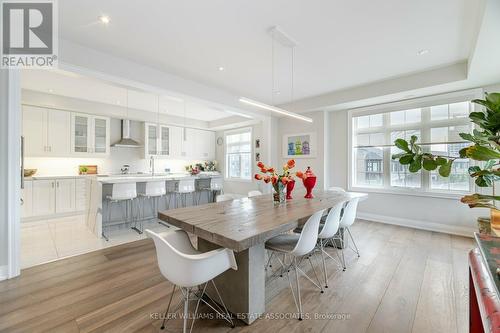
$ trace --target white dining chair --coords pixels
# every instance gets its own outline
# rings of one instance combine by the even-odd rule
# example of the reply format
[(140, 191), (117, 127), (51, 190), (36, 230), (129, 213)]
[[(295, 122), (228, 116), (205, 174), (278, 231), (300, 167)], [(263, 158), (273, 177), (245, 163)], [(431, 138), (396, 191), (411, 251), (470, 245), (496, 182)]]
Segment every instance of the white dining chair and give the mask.
[[(156, 250), (158, 265), (163, 276), (174, 285), (162, 324), (161, 329), (165, 329), (165, 327), (176, 287), (180, 287), (183, 297), (182, 301), (173, 309), (173, 314), (179, 309), (183, 300), (183, 333), (187, 332), (189, 301), (196, 300), (196, 306), (189, 332), (193, 329), (200, 302), (204, 303), (218, 314), (218, 318), (224, 319), (234, 328), (234, 323), (222, 299), (213, 279), (219, 275), (230, 269), (237, 270), (237, 265), (233, 251), (223, 248), (218, 249), (203, 253), (195, 249), (192, 244), (187, 233), (182, 230), (170, 231), (160, 234), (158, 234), (146, 228), (146, 234), (153, 239)], [(219, 299), (219, 304), (223, 306), (223, 311), (218, 304), (205, 293), (208, 285), (210, 281)], [(200, 286), (201, 293), (196, 293), (195, 287)]]
[(358, 257), (360, 257), (360, 253), (350, 230), (350, 228), (355, 221), (356, 217), (357, 209), (359, 201), (359, 198), (354, 198), (349, 200), (344, 209), (342, 217), (340, 223), (340, 228), (344, 230), (344, 231), (339, 239), (341, 243), (344, 271), (346, 267), (346, 264), (344, 255), (344, 251), (346, 247), (346, 238), (345, 231), (346, 231), (354, 246), (354, 249), (350, 248), (356, 253)]
[(261, 191), (255, 190), (250, 191), (248, 192), (248, 196), (249, 198), (252, 197), (259, 196), (263, 194)]
[[(341, 217), (341, 212), (344, 206), (345, 202), (340, 202), (331, 208), (321, 229), (318, 235), (319, 240), (317, 244), (317, 248), (320, 252), (321, 256), (323, 269), (325, 284), (325, 288), (328, 288), (328, 276), (326, 266), (325, 255), (335, 261), (337, 260), (331, 256), (325, 249), (325, 245), (330, 241), (334, 247), (333, 240), (336, 236), (339, 230)], [(344, 262), (340, 257), (338, 259)], [(337, 252), (337, 256), (339, 256), (338, 251)]]
[(346, 192), (345, 189), (344, 189), (340, 187), (332, 187), (328, 188), (328, 191), (341, 192)]
[(221, 194), (216, 196), (216, 202), (221, 202), (234, 200), (235, 199), (232, 195), (228, 194)]
[[(315, 282), (299, 268), (297, 258), (302, 257), (312, 252), (316, 245), (318, 238), (318, 232), (321, 218), (325, 210), (320, 210), (313, 214), (306, 222), (300, 234), (282, 234), (269, 239), (265, 244), (266, 249), (283, 255), (283, 261), (277, 257), (282, 267), (282, 272), (286, 273), (292, 293), (293, 298), (299, 314), (299, 320), (302, 320), (303, 315), (300, 291), (299, 274), (300, 273), (316, 286), (323, 294), (323, 288)], [(295, 294), (288, 272), (291, 268), (295, 274), (297, 297)], [(309, 257), (308, 259), (316, 277), (315, 269)], [(288, 266), (285, 262), (288, 255), (291, 258)]]

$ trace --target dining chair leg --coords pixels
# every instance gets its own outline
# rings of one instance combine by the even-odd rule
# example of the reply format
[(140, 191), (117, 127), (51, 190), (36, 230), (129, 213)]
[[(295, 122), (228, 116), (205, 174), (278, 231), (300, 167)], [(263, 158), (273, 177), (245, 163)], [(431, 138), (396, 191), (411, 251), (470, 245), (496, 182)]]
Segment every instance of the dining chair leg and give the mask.
[(175, 292), (176, 286), (177, 285), (173, 285), (172, 293), (171, 294), (167, 308), (167, 309), (164, 316), (161, 328), (162, 330), (165, 329), (165, 325), (170, 308), (173, 297)]
[(299, 309), (299, 321), (301, 321), (303, 316), (302, 309), (301, 297), (300, 292), (300, 286), (298, 274), (298, 269), (297, 265), (296, 258), (293, 258), (294, 267), (295, 275), (296, 280), (297, 294)]
[(355, 250), (358, 256), (358, 258), (360, 257), (360, 253), (358, 248), (350, 231), (350, 228), (346, 228), (346, 229), (355, 248)]
[(324, 275), (325, 283), (325, 288), (328, 288), (328, 278), (327, 274), (325, 258), (323, 241), (324, 240), (320, 239), (320, 249), (322, 262)]
[(271, 253), (269, 256), (267, 263), (265, 267), (265, 270), (267, 270), (267, 268), (271, 268), (272, 267), (271, 262), (272, 256), (273, 258), (274, 253), (272, 250)]
[[(310, 264), (316, 279), (318, 282), (317, 286), (315, 283), (315, 285), (320, 288), (320, 293), (324, 293), (324, 291), (321, 285), (320, 279), (319, 278), (316, 272), (316, 270), (312, 262), (311, 257), (309, 257), (307, 258)], [(312, 281), (307, 275), (306, 278), (307, 278)]]
[(191, 333), (193, 329), (197, 314), (198, 308), (203, 296), (205, 293), (208, 283), (207, 281), (204, 286), (201, 294), (197, 302), (194, 313), (193, 318), (191, 323), (190, 332)]
[(189, 302), (190, 288), (186, 288), (186, 290), (184, 296), (184, 308), (183, 329), (183, 333), (187, 333), (187, 323), (189, 306)]

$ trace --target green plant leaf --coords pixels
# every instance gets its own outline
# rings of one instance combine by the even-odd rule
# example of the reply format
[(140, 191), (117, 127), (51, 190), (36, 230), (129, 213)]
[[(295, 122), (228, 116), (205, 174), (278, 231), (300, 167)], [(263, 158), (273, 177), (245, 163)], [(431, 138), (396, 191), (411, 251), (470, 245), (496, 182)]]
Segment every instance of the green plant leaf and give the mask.
[(500, 153), (496, 151), (489, 148), (477, 145), (476, 145), (466, 148), (465, 152), (465, 156), (479, 161), (487, 161), (493, 159), (500, 159)]
[(394, 141), (394, 142), (397, 148), (398, 148), (406, 152), (411, 152), (410, 147), (409, 149), (408, 142), (406, 140), (402, 139), (398, 139)]
[(451, 172), (451, 168), (452, 166), (453, 160), (448, 160), (446, 163), (440, 166), (438, 171), (441, 176), (443, 177), (447, 177), (449, 176)]
[(409, 154), (406, 154), (399, 159), (399, 163), (403, 165), (406, 165), (412, 163), (414, 158), (415, 154), (411, 153), (407, 153)]
[(470, 176), (471, 175), (473, 174), (481, 171), (481, 168), (478, 166), (472, 166), (468, 168), (468, 172)]
[(400, 159), (400, 158), (408, 153), (405, 152), (400, 153), (394, 154), (390, 157), (394, 160)]
[(438, 164), (432, 159), (423, 159), (423, 161), (422, 165), (425, 170), (430, 171), (435, 170), (438, 166)]
[(437, 165), (442, 166), (440, 165), (444, 165), (447, 161), (448, 160), (442, 157), (437, 157), (435, 161)]
[(499, 107), (500, 105), (500, 93), (487, 93), (486, 96), (486, 100), (495, 106)]
[(419, 171), (422, 167), (422, 155), (417, 155), (410, 164), (409, 169), (410, 172), (415, 173)]

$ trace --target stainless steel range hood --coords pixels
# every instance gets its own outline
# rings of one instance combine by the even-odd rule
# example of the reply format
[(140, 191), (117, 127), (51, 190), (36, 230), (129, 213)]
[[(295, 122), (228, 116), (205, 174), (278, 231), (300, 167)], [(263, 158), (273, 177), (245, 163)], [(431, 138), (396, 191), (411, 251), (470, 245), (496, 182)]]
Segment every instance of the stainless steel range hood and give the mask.
[(138, 142), (130, 138), (130, 129), (131, 121), (129, 120), (121, 120), (122, 130), (121, 140), (111, 145), (111, 147), (128, 148), (140, 148), (141, 146)]

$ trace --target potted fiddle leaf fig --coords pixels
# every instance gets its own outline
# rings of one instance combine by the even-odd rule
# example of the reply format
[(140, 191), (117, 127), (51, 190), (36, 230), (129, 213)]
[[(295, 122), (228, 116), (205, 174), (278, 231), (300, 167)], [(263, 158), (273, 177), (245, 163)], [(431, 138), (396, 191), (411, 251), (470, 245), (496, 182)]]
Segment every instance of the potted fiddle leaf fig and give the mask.
[(458, 157), (447, 156), (425, 152), (417, 142), (418, 138), (413, 135), (409, 141), (402, 139), (396, 139), (394, 143), (402, 152), (392, 155), (392, 159), (396, 160), (403, 165), (407, 165), (410, 172), (415, 173), (422, 169), (429, 171), (437, 170), (442, 177), (449, 177), (452, 170), (453, 162), (458, 158), (467, 158), (481, 162), (468, 168), (469, 176), (475, 179), (475, 184), (480, 187), (493, 187), (493, 195), (477, 194), (467, 195), (461, 198), (461, 202), (468, 204), (470, 208), (479, 207), (491, 208), (491, 225), (494, 230), (496, 225), (500, 234), (500, 212), (497, 208), (497, 202), (500, 201), (500, 196), (495, 195), (494, 182), (500, 180), (500, 93), (485, 94), (485, 99), (476, 99), (471, 102), (485, 107), (482, 111), (470, 112), (469, 119), (478, 127), (471, 133), (459, 133), (460, 137), (465, 140), (471, 142), (470, 146), (461, 149)]

